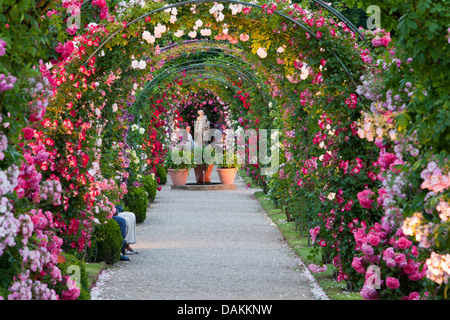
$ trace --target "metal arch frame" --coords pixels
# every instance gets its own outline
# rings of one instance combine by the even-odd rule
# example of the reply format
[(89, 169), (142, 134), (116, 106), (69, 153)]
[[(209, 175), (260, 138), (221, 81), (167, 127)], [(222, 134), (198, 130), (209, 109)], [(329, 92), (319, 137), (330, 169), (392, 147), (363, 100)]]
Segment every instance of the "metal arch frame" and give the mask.
[[(211, 77), (213, 76), (207, 75), (206, 78), (210, 80), (219, 82), (226, 86), (230, 85), (227, 82), (221, 78)], [(194, 82), (194, 79), (188, 79), (188, 83)], [(230, 88), (232, 88), (236, 93), (237, 89), (233, 86), (230, 86)], [(140, 124), (140, 120), (138, 117), (137, 123)]]
[[(201, 69), (195, 68), (197, 67), (193, 67), (189, 69), (188, 69), (186, 73), (187, 75), (191, 75), (195, 73), (205, 73), (203, 74), (215, 73), (219, 74), (219, 71), (215, 70)], [(243, 77), (248, 80), (249, 80), (253, 87), (256, 87), (261, 93), (264, 98), (265, 96), (261, 89), (254, 83), (244, 74), (239, 72), (240, 71), (235, 71), (238, 75)], [(151, 84), (153, 85), (147, 89), (149, 90), (153, 89), (154, 86), (160, 83), (161, 82), (156, 82), (158, 83)], [(166, 77), (173, 75), (173, 72), (172, 74), (166, 75)], [(201, 74), (199, 77), (202, 78)], [(165, 79), (161, 79), (159, 80), (163, 80)]]
[[(189, 66), (193, 62), (205, 61), (206, 62), (210, 61), (214, 61), (223, 63), (231, 65), (245, 72), (248, 75), (246, 76), (242, 73), (239, 74), (246, 78), (252, 85), (258, 89), (266, 102), (269, 101), (265, 92), (260, 88), (264, 86), (260, 80), (253, 74), (246, 69), (237, 64), (231, 62), (214, 59), (197, 59), (193, 61), (184, 61), (172, 66), (169, 68), (159, 73), (156, 78), (150, 80), (148, 85), (158, 79), (158, 77), (162, 77), (166, 78), (168, 70), (174, 69), (179, 66), (185, 65)], [(231, 54), (234, 52), (230, 46), (225, 52), (207, 51), (202, 51), (190, 53), (183, 54), (169, 61), (174, 61), (181, 58), (186, 58), (186, 56), (193, 55), (201, 53), (205, 53), (213, 55), (223, 56), (227, 56), (241, 63), (251, 67), (251, 63), (243, 59), (238, 55)], [(142, 94), (144, 94), (145, 88), (137, 97), (136, 102), (140, 99)], [(174, 71), (179, 73), (187, 68), (184, 67)], [(214, 64), (205, 64), (205, 66), (209, 66), (214, 67)], [(126, 77), (122, 77), (122, 79), (126, 79)], [(250, 76), (253, 80), (249, 79)], [(219, 49), (224, 49), (222, 48), (216, 48)]]
[[(204, 75), (206, 76), (201, 78), (206, 78), (206, 79), (215, 81), (220, 82), (224, 85), (230, 88), (236, 92), (237, 90), (234, 86), (230, 86), (228, 82), (221, 78), (214, 77), (210, 75)], [(188, 81), (186, 82), (190, 83), (194, 82), (194, 79), (188, 79)], [(200, 71), (202, 70), (198, 70), (196, 71)], [(191, 75), (193, 75), (192, 72)], [(138, 121), (140, 121), (139, 119)]]
[[(323, 1), (321, 0), (310, 0), (312, 1), (318, 5), (319, 5), (325, 9), (330, 12), (341, 20), (346, 23), (347, 26), (361, 37), (361, 39), (365, 41), (366, 39), (363, 34), (360, 33), (358, 29), (354, 26), (352, 22), (347, 19), (346, 17), (330, 6)], [(211, 2), (219, 2), (232, 3), (232, 1), (223, 0), (221, 1), (196, 1), (200, 3)], [(83, 2), (82, 2), (81, 6), (82, 6), (93, 0), (87, 0)], [(245, 3), (248, 4), (250, 3)]]
[[(206, 42), (212, 42), (219, 43), (227, 45), (230, 45), (230, 43), (226, 41), (221, 40), (209, 39), (197, 39), (193, 40), (187, 40), (180, 42), (184, 45), (195, 44)], [(179, 46), (179, 43), (177, 42), (170, 44), (160, 49), (161, 53), (172, 48), (172, 47)], [(240, 46), (237, 45), (233, 45), (233, 46), (243, 50), (244, 48)]]
[[(217, 65), (213, 64), (208, 64), (203, 62), (216, 62), (227, 63), (223, 61), (215, 59), (198, 59), (196, 60), (190, 60), (186, 61), (176, 64), (165, 70), (161, 71), (154, 79), (150, 80), (150, 83), (154, 82), (157, 79), (162, 76), (166, 76), (175, 72), (181, 71), (186, 69), (192, 66), (208, 66), (213, 67)], [(249, 75), (261, 85), (261, 84), (257, 77), (248, 71), (244, 68), (236, 64), (228, 62), (228, 64), (239, 69), (239, 70), (244, 72)], [(227, 66), (218, 64), (217, 66), (222, 67), (229, 67)], [(179, 68), (174, 71), (170, 71), (176, 68)], [(235, 70), (237, 69), (229, 68)], [(202, 62), (204, 63), (197, 63)]]
[[(255, 4), (241, 1), (233, 0), (190, 0), (172, 4), (156, 9), (141, 16), (127, 23), (126, 27), (146, 17), (158, 12), (173, 8), (179, 7), (185, 5), (191, 4), (208, 3), (218, 2), (225, 3), (238, 4), (250, 7), (254, 7), (262, 9), (262, 6)], [(351, 30), (355, 31), (357, 33), (365, 39), (356, 27), (344, 17), (336, 11), (320, 0), (311, 0), (321, 6), (335, 15), (340, 19), (346, 21), (349, 25)], [(302, 23), (276, 10), (275, 9), (274, 13), (290, 21), (299, 26), (305, 30), (315, 39), (320, 43), (321, 41), (311, 30)], [(89, 57), (86, 61), (85, 64), (110, 40), (117, 34), (125, 29), (125, 27), (121, 27), (116, 31), (106, 38)], [(336, 54), (333, 49), (331, 51), (332, 53), (339, 62), (353, 82), (355, 86), (356, 85), (355, 81), (349, 71), (345, 66), (342, 61)]]
[[(224, 63), (223, 61), (212, 59), (200, 59), (193, 61), (187, 61), (173, 66), (167, 70), (165, 70), (159, 74), (147, 84), (136, 99), (136, 103), (140, 99), (141, 95), (148, 90), (149, 90), (155, 85), (160, 82), (167, 77), (179, 72), (197, 68), (198, 67), (217, 67), (221, 68), (230, 69), (238, 73), (250, 81), (253, 86), (257, 87), (261, 90), (257, 85), (262, 86), (258, 78), (240, 66), (229, 62), (229, 65), (218, 64), (196, 63), (191, 63), (194, 62), (204, 61), (207, 62), (211, 61), (214, 62), (220, 62)], [(188, 66), (182, 66), (186, 64)], [(252, 78), (250, 80), (249, 76)], [(257, 81), (252, 81), (252, 79)]]
[[(141, 96), (145, 95), (163, 80), (167, 77), (171, 76), (178, 72), (187, 70), (183, 67), (176, 70), (168, 74), (163, 73), (164, 77), (155, 82), (154, 79), (146, 85), (146, 87), (142, 90), (138, 96), (135, 101), (134, 106), (138, 106), (140, 104), (139, 101), (141, 101)], [(247, 75), (237, 70), (233, 70), (241, 76), (245, 78), (250, 81), (251, 85), (259, 90), (265, 102), (268, 103), (268, 100), (265, 94), (260, 87), (259, 87), (250, 79), (249, 79)], [(218, 71), (212, 70), (201, 69), (197, 69), (198, 66), (194, 66), (190, 65), (192, 66), (188, 69), (188, 73), (191, 74), (199, 72), (206, 73), (218, 73)], [(204, 64), (199, 64), (199, 66), (214, 66), (216, 65)], [(134, 107), (133, 112), (137, 111)]]
[[(227, 50), (219, 52), (215, 51), (207, 51), (209, 50), (203, 51), (199, 50), (198, 52), (194, 52), (182, 53), (177, 57), (173, 59), (169, 60), (169, 63), (178, 59), (184, 58), (190, 55), (201, 54), (205, 53), (210, 54), (221, 55), (229, 57), (240, 62), (249, 66), (251, 66), (251, 63), (245, 60), (237, 54), (240, 52), (235, 52), (230, 48), (226, 48)], [(225, 48), (215, 47), (208, 47), (203, 49), (215, 49), (222, 50)], [(198, 59), (194, 61), (192, 62), (194, 62), (202, 60), (202, 61), (206, 59)], [(184, 62), (177, 64), (180, 65), (187, 62)], [(162, 71), (158, 76), (161, 74), (165, 72), (166, 71)], [(173, 68), (173, 66), (168, 69), (168, 70), (172, 68)], [(256, 77), (252, 75), (255, 79), (256, 79)], [(271, 66), (274, 67), (273, 63)], [(209, 40), (204, 40), (207, 41), (211, 41)], [(234, 54), (232, 53), (236, 53), (236, 55)], [(219, 61), (221, 60), (217, 60), (215, 61)], [(173, 45), (170, 46), (173, 47)], [(213, 61), (212, 58), (211, 61)], [(203, 48), (198, 48), (201, 49)], [(220, 61), (223, 62), (225, 61)], [(154, 80), (149, 80), (152, 81)]]
[[(192, 41), (188, 43), (182, 41), (182, 45), (188, 45), (192, 43), (205, 42), (218, 42), (223, 44), (230, 45), (230, 43), (224, 41), (220, 41), (212, 39), (204, 39), (196, 41)], [(207, 47), (199, 47), (195, 49), (199, 49), (204, 48), (213, 49), (224, 50), (224, 51), (229, 52), (238, 53), (229, 48), (228, 47), (225, 51), (224, 49), (224, 48), (209, 46)], [(243, 61), (244, 63), (248, 64), (250, 63), (239, 57), (236, 55), (231, 54), (223, 52), (216, 52), (217, 54), (221, 54), (236, 58), (239, 60)], [(170, 50), (170, 49), (175, 46), (180, 44), (176, 43), (167, 46), (161, 49), (161, 53), (166, 52), (166, 50)], [(241, 47), (236, 45), (232, 45), (242, 50), (245, 50)], [(274, 63), (270, 63), (270, 67), (274, 67)], [(206, 51), (198, 51), (201, 52), (208, 52)]]
[[(199, 59), (197, 60), (192, 60), (183, 62), (175, 65), (163, 71), (157, 75), (154, 79), (150, 80), (150, 83), (156, 81), (159, 77), (171, 75), (172, 73), (189, 69), (192, 69), (189, 67), (196, 66), (205, 66), (212, 67), (216, 66), (216, 65), (212, 64), (202, 63), (192, 63), (195, 62), (201, 62), (199, 61), (208, 62), (210, 61), (213, 62), (215, 61), (218, 62), (226, 63), (220, 60), (210, 59)], [(243, 68), (235, 64), (231, 63), (228, 64), (232, 66), (237, 67), (240, 71), (244, 71), (254, 79), (258, 81), (255, 82), (259, 82), (256, 76), (255, 76)], [(229, 67), (227, 66), (221, 65), (217, 65), (217, 66), (221, 67)], [(174, 71), (170, 71), (176, 68), (179, 68)], [(183, 65), (188, 64), (187, 67)], [(230, 69), (236, 70), (237, 69), (229, 68)]]

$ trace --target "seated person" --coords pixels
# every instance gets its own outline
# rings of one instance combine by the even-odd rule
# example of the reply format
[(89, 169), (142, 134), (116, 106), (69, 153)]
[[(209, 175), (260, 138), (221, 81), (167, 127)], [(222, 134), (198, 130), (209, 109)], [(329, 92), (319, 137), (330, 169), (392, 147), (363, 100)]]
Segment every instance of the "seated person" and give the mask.
[(130, 212), (125, 212), (123, 211), (123, 207), (120, 205), (116, 205), (116, 211), (118, 216), (124, 218), (126, 221), (127, 229), (127, 233), (125, 239), (125, 250), (124, 254), (139, 254), (139, 252), (131, 247), (130, 244), (134, 244), (137, 243), (136, 228), (136, 218), (134, 213)]
[(120, 228), (121, 234), (123, 239), (121, 251), (120, 261), (130, 261), (129, 257), (125, 256), (126, 241), (125, 240), (127, 234), (127, 230), (126, 219), (117, 215), (117, 212), (113, 217), (113, 218), (118, 224)]

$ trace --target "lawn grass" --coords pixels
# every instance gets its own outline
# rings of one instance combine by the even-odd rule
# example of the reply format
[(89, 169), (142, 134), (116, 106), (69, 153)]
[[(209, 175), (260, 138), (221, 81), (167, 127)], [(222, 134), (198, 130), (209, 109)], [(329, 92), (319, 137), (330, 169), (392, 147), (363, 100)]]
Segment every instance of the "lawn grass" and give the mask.
[[(296, 254), (303, 262), (307, 266), (314, 261), (309, 260), (308, 256), (313, 248), (308, 247), (308, 241), (306, 235), (301, 238), (299, 230), (296, 230), (295, 223), (286, 221), (286, 216), (280, 209), (275, 207), (273, 203), (266, 196), (262, 191), (255, 192), (255, 197), (259, 202), (271, 220), (277, 225), (286, 241), (289, 246), (293, 249)], [(317, 282), (331, 300), (360, 300), (362, 299), (359, 292), (346, 292), (346, 285), (344, 282), (340, 283), (334, 279), (333, 274), (334, 266), (331, 264), (327, 264), (327, 271), (320, 273), (312, 273)]]
[(94, 286), (97, 279), (99, 275), (106, 267), (106, 263), (105, 262), (102, 262), (98, 263), (86, 263), (86, 273), (88, 278), (89, 288), (91, 288)]

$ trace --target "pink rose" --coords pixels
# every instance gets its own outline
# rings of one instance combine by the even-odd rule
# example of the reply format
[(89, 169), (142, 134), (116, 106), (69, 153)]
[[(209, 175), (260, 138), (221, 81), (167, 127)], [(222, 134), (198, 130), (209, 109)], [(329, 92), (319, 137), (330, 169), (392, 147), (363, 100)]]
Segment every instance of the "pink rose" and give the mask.
[(352, 261), (352, 262), (351, 266), (357, 271), (355, 272), (361, 273), (365, 273), (365, 269), (362, 265), (362, 258), (354, 257)]
[(74, 35), (75, 35), (78, 29), (77, 25), (76, 24), (72, 24), (69, 28), (66, 29), (66, 32), (73, 36)]
[(408, 276), (408, 279), (412, 281), (418, 281), (422, 279), (425, 275), (421, 273), (415, 272), (414, 272)]
[(391, 41), (391, 38), (389, 34), (386, 35), (380, 39), (381, 43), (381, 45), (384, 45), (382, 46), (387, 47)]
[(383, 259), (387, 259), (390, 258), (390, 259), (394, 258), (394, 251), (392, 247), (390, 247), (386, 249), (383, 253)]
[(387, 192), (384, 188), (380, 188), (378, 192), (379, 193), (379, 197), (377, 198), (377, 202), (379, 206), (383, 206), (384, 197), (387, 193)]
[(369, 234), (368, 238), (368, 242), (373, 246), (377, 246), (380, 242), (381, 241), (380, 239), (377, 235), (373, 234)]
[(360, 293), (362, 297), (366, 300), (376, 300), (378, 297), (378, 293), (376, 289), (372, 286), (368, 285), (364, 285), (360, 292)]
[(400, 284), (399, 280), (393, 277), (387, 277), (386, 279), (386, 283), (387, 287), (391, 289), (395, 289), (399, 288)]
[(377, 162), (383, 169), (388, 169), (389, 167), (397, 158), (395, 155), (395, 154), (385, 152), (381, 152)]
[(404, 297), (404, 300), (420, 300), (420, 294), (417, 292), (411, 292), (409, 295), (409, 296)]
[(404, 237), (400, 237), (397, 242), (397, 247), (400, 249), (405, 249), (409, 248), (412, 244), (412, 242), (406, 238)]
[(374, 201), (375, 200), (371, 199), (372, 195), (374, 195), (376, 194), (372, 191), (368, 189), (358, 193), (357, 196), (360, 203), (363, 208), (369, 209), (371, 208)]
[(67, 41), (64, 45), (60, 43), (59, 44), (55, 49), (56, 52), (61, 54), (60, 58), (58, 59), (61, 61), (67, 59), (72, 53), (75, 47), (72, 41)]
[(406, 262), (406, 258), (405, 254), (401, 253), (403, 254), (399, 254), (395, 256), (395, 261), (398, 265), (399, 264)]
[(413, 264), (409, 263), (408, 264), (407, 263), (405, 267), (404, 265), (403, 271), (407, 274), (412, 274), (415, 270), (415, 266)]
[(365, 255), (370, 257), (371, 256), (374, 254), (374, 250), (373, 247), (367, 244), (363, 244), (361, 247), (361, 249), (364, 254)]
[(248, 41), (249, 39), (249, 35), (245, 33), (246, 34), (240, 34), (240, 40), (244, 42)]
[(385, 260), (386, 264), (389, 268), (393, 268), (396, 267), (396, 263), (394, 259), (388, 258), (386, 259)]
[(372, 40), (372, 44), (374, 47), (378, 47), (378, 46), (382, 45), (382, 41), (381, 40), (378, 36), (376, 37)]

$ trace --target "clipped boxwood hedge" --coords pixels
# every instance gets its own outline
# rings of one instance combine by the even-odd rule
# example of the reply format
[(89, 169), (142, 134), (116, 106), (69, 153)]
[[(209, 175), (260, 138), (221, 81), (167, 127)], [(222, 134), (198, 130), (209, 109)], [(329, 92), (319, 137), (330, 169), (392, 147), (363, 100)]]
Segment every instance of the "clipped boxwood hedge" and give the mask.
[(158, 166), (156, 170), (156, 176), (160, 178), (159, 184), (164, 185), (167, 183), (167, 171), (164, 166)]
[(144, 187), (133, 187), (128, 189), (128, 193), (125, 195), (124, 200), (126, 206), (129, 211), (134, 213), (136, 217), (136, 223), (141, 223), (145, 221), (146, 217), (148, 202), (148, 195)]
[(94, 262), (105, 262), (108, 264), (112, 264), (118, 262), (120, 258), (123, 240), (121, 233), (120, 228), (118, 224), (114, 219), (110, 219), (105, 223), (97, 226), (94, 232), (92, 245), (88, 252), (89, 261)]
[(157, 191), (157, 181), (150, 175), (146, 175), (144, 176), (143, 176), (142, 180), (144, 188), (148, 194), (148, 199), (152, 202), (155, 200)]

